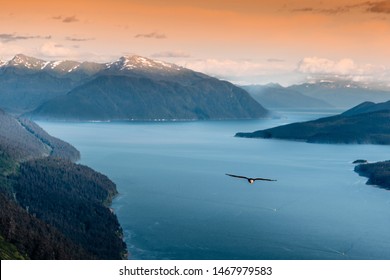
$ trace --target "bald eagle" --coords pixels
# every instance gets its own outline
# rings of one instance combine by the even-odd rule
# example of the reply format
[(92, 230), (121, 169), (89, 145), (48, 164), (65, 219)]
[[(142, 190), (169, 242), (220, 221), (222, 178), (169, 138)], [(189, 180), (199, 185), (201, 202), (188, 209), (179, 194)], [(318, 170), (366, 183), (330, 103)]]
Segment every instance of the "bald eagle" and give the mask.
[(256, 180), (269, 181), (276, 181), (276, 180), (264, 178), (251, 178), (243, 176), (235, 175), (231, 174), (227, 174), (225, 175), (237, 178), (245, 179), (251, 184), (253, 184)]

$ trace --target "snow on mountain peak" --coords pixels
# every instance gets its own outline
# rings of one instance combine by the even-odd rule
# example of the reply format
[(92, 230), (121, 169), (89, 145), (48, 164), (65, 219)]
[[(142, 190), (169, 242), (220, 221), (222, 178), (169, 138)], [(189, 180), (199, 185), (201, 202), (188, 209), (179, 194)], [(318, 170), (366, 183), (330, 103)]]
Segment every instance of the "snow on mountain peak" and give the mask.
[(104, 64), (89, 62), (84, 62), (82, 63), (74, 61), (65, 60), (53, 61), (47, 61), (27, 56), (23, 54), (18, 54), (8, 62), (0, 62), (0, 67), (7, 67), (7, 66), (33, 70), (40, 70), (59, 73), (70, 73), (79, 70), (95, 73), (105, 68), (117, 71), (124, 71), (139, 70), (149, 72), (166, 72), (175, 73), (184, 69), (184, 68), (174, 64), (151, 59), (137, 55), (122, 56), (116, 61)]
[(49, 69), (58, 72), (71, 72), (78, 68), (79, 67), (81, 63), (74, 61), (52, 61), (48, 63), (47, 64), (43, 69)]
[(11, 66), (24, 67), (30, 69), (41, 69), (42, 67), (45, 63), (45, 61), (43, 60), (31, 57), (22, 54), (18, 54), (6, 64), (9, 66)]
[(153, 70), (162, 70), (175, 71), (179, 71), (183, 68), (174, 64), (173, 64), (160, 61), (154, 60), (144, 57), (136, 55), (132, 55), (130, 56), (126, 56), (120, 57), (117, 61), (107, 64), (107, 67), (110, 68), (114, 67), (120, 70), (130, 70), (134, 69)]
[(9, 66), (21, 68), (26, 68), (32, 70), (47, 70), (59, 72), (69, 72), (73, 71), (79, 67), (81, 63), (74, 61), (47, 61), (27, 56), (23, 54), (17, 54), (16, 56), (6, 63), (0, 65), (1, 66)]

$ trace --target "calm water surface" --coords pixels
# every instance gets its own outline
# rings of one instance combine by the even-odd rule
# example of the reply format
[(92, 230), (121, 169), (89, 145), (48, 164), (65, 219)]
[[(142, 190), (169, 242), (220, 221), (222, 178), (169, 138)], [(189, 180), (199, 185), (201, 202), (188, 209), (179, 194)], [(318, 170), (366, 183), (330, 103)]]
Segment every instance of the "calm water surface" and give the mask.
[[(279, 112), (279, 117), (261, 120), (241, 121), (157, 122), (105, 123), (74, 123), (40, 122), (41, 126), (51, 134), (69, 142), (81, 151), (82, 157), (81, 162), (109, 176), (117, 185), (120, 194), (112, 204), (123, 228), (131, 259), (390, 259), (390, 192), (379, 188), (365, 185), (366, 179), (354, 173), (352, 161), (360, 158), (374, 161), (389, 160), (389, 147), (376, 145), (339, 145), (311, 144), (287, 141), (237, 138), (233, 137), (236, 132), (257, 130), (287, 123), (323, 117), (335, 112)], [(253, 186), (242, 180), (229, 177), (224, 174), (229, 173), (272, 178), (278, 182), (256, 182)]]

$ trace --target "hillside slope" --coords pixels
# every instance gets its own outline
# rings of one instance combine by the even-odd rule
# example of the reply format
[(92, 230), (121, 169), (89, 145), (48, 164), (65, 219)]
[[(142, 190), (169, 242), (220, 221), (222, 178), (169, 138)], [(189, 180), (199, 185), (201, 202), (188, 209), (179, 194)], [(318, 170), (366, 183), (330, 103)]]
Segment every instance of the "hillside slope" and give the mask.
[(78, 160), (81, 154), (74, 147), (59, 139), (51, 136), (36, 124), (26, 119), (21, 118), (17, 119), (7, 114), (0, 109), (0, 150), (7, 154), (17, 161), (43, 157), (51, 155), (51, 156), (65, 158), (74, 161)]
[(4, 112), (0, 112), (0, 256), (5, 259), (123, 259), (126, 254), (126, 246), (122, 239), (121, 228), (115, 215), (108, 207), (117, 192), (115, 184), (105, 176), (85, 166), (73, 163), (79, 156), (79, 152), (71, 145), (49, 135), (36, 124), (28, 120), (15, 119)]
[(43, 118), (54, 119), (77, 120), (167, 120), (178, 119), (185, 120), (208, 119), (240, 119), (259, 118), (267, 115), (267, 110), (251, 98), (247, 92), (227, 82), (223, 82), (212, 78), (202, 79), (189, 85), (168, 81), (158, 81), (146, 78), (123, 76), (101, 76), (69, 92), (66, 96), (62, 96), (45, 103), (32, 112), (30, 116), (38, 119)]

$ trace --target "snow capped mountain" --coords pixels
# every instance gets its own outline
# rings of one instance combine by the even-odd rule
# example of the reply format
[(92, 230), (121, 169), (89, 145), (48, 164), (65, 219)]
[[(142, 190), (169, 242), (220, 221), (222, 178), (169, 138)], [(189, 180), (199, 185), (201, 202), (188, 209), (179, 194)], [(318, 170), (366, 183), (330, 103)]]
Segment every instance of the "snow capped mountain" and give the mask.
[(183, 70), (185, 68), (170, 63), (159, 61), (136, 55), (128, 56), (124, 56), (113, 62), (106, 63), (84, 62), (71, 61), (67, 60), (61, 61), (47, 61), (27, 56), (22, 54), (18, 54), (8, 62), (0, 62), (0, 67), (14, 67), (20, 69), (36, 70), (37, 71), (55, 72), (57, 74), (64, 74), (81, 71), (92, 75), (104, 70), (108, 71), (123, 72), (133, 71), (136, 70), (144, 72), (157, 72), (176, 73)]
[(38, 70), (36, 71), (43, 70), (52, 70), (58, 72), (70, 72), (77, 68), (81, 63), (74, 61), (47, 61), (27, 56), (22, 54), (18, 54), (13, 58), (7, 62), (0, 64), (0, 67), (13, 67), (21, 69)]
[(17, 54), (14, 58), (9, 61), (3, 66), (8, 66), (21, 68), (25, 68), (35, 70), (39, 70), (43, 68), (46, 62), (46, 61), (39, 59), (31, 57), (21, 54)]
[(133, 69), (142, 70), (155, 70), (172, 72), (173, 71), (181, 71), (183, 68), (174, 64), (164, 62), (151, 59), (136, 55), (126, 56), (121, 57), (116, 61), (106, 64), (108, 69), (123, 70), (135, 70)]

